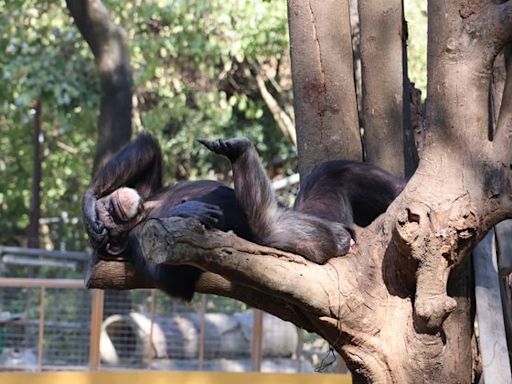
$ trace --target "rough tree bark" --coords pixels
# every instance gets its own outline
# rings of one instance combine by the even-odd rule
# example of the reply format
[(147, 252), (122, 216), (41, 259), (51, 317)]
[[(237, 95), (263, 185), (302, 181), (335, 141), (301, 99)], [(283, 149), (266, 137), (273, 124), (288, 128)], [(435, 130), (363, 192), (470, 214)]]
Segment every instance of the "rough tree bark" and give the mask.
[(130, 140), (132, 132), (132, 72), (130, 64), (130, 54), (126, 39), (124, 30), (113, 22), (105, 6), (98, 0), (67, 0), (66, 4), (75, 24), (90, 48), (95, 58), (96, 66), (100, 79), (101, 94), (100, 107), (100, 113), (97, 124), (98, 134), (93, 170), (94, 172), (125, 144)]
[[(145, 253), (151, 260), (175, 264), (193, 264), (257, 292), (264, 292), (288, 303), (343, 355), (358, 382), (471, 382), (471, 323), (469, 293), (470, 286), (463, 261), (474, 246), (493, 225), (511, 215), (510, 121), (498, 130), (496, 139), (490, 142), (487, 135), (489, 82), (494, 58), (509, 37), (511, 26), (511, 4), (498, 5), (485, 2), (450, 2), (432, 1), (429, 5), (429, 99), (427, 107), (425, 144), (418, 169), (403, 193), (392, 205), (385, 215), (360, 232), (358, 244), (350, 255), (332, 260), (324, 266), (314, 265), (292, 255), (284, 255), (258, 249), (248, 251), (221, 233), (222, 241), (210, 243), (212, 234), (192, 226), (188, 230), (157, 222), (149, 222), (142, 238)], [(272, 311), (268, 303), (261, 301), (258, 307)]]
[(303, 179), (315, 165), (324, 160), (343, 158), (357, 160), (364, 159), (359, 130), (353, 66), (348, 0), (288, 0), (288, 12), (292, 67), (292, 74), (295, 111), (300, 111), (295, 117), (299, 163), (299, 172)]
[[(151, 220), (145, 223), (140, 239), (144, 255), (151, 260), (175, 265), (189, 264), (206, 270), (196, 290), (237, 298), (323, 336), (344, 357), (357, 383), (468, 383), (472, 381), (472, 362), (471, 347), (472, 325), (470, 293), (472, 285), (468, 272), (468, 255), (494, 224), (512, 216), (512, 153), (510, 147), (512, 136), (512, 110), (510, 100), (503, 101), (494, 140), (489, 140), (488, 129), (489, 86), (494, 58), (512, 36), (512, 3), (497, 4), (482, 0), (455, 0), (450, 2), (431, 0), (429, 4), (428, 91), (424, 137), (419, 166), (402, 193), (383, 215), (357, 233), (358, 242), (347, 256), (332, 259), (324, 265), (313, 264), (299, 256), (252, 244), (229, 233), (207, 230), (193, 220)], [(318, 160), (300, 142), (306, 137), (340, 143), (343, 137), (329, 131), (322, 135), (326, 126), (333, 127), (333, 111), (341, 111), (342, 105), (328, 98), (328, 86), (339, 83), (340, 78), (324, 77), (321, 36), (316, 25), (320, 14), (327, 27), (339, 8), (328, 8), (342, 2), (297, 1), (289, 0), (290, 23), (299, 155), (311, 157), (301, 165), (304, 173)], [(106, 287), (110, 274), (94, 283)], [(308, 51), (294, 52), (307, 46), (312, 37), (314, 43)], [(119, 265), (114, 273), (123, 274)], [(512, 82), (509, 75), (505, 88)]]
[(382, 1), (359, 0), (358, 4), (361, 35), (360, 47), (362, 68), (362, 113), (364, 130), (365, 156), (366, 161), (376, 164), (397, 176), (404, 177), (404, 149), (403, 108), (404, 76), (402, 55), (403, 17), (402, 0)]

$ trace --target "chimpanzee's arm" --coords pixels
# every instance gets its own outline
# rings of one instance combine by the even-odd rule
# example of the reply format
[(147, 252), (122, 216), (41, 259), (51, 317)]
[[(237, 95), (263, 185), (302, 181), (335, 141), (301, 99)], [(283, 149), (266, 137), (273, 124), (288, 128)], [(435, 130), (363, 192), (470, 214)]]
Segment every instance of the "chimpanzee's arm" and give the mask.
[(130, 234), (127, 244), (126, 251), (131, 257), (133, 262), (138, 270), (146, 274), (147, 278), (153, 282), (156, 287), (172, 297), (177, 298), (189, 302), (194, 296), (196, 283), (203, 271), (193, 266), (185, 265), (174, 266), (163, 264), (157, 264), (147, 260), (143, 257), (135, 231)]
[(125, 186), (135, 189), (144, 200), (162, 187), (162, 156), (158, 143), (150, 134), (141, 134), (119, 152), (102, 167), (85, 193), (82, 201), (83, 219), (93, 247), (97, 249), (105, 245), (107, 238), (107, 232), (103, 224), (98, 218), (96, 212), (96, 203), (98, 199), (111, 193), (118, 188)]
[(150, 134), (140, 134), (136, 139), (131, 142), (111, 158), (98, 172), (89, 188), (92, 193), (99, 197), (104, 196), (123, 186), (130, 187), (137, 190), (140, 195), (143, 199), (147, 199), (152, 193), (162, 188), (162, 157), (160, 148), (156, 140)]
[[(155, 198), (146, 203), (151, 213), (151, 217), (157, 218), (174, 217), (191, 217), (200, 221), (208, 227), (216, 228), (224, 231), (233, 230), (237, 235), (250, 240), (251, 234), (247, 224), (247, 219), (238, 203), (233, 190), (218, 182), (202, 180), (201, 181), (183, 182), (161, 191)], [(196, 283), (202, 272), (199, 268), (187, 265), (173, 266), (162, 264), (156, 264), (144, 259), (140, 251), (139, 241), (137, 235), (141, 229), (137, 226), (129, 235), (130, 239), (127, 244), (126, 253), (130, 255), (138, 269), (142, 271), (154, 282), (155, 286), (171, 296), (190, 301), (194, 295)]]

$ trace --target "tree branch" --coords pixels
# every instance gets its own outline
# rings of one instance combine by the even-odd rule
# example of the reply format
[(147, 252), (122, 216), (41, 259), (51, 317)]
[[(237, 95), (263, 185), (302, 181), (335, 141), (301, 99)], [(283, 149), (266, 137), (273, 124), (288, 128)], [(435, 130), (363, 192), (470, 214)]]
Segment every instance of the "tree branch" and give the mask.
[(89, 261), (84, 281), (86, 287), (89, 288), (125, 290), (136, 289), (155, 288), (153, 281), (149, 280), (144, 274), (137, 270), (132, 262), (126, 259), (116, 259), (102, 258), (95, 252)]
[(242, 284), (236, 284), (214, 273), (204, 272), (199, 279), (196, 285), (196, 291), (200, 293), (213, 294), (231, 298), (241, 301), (255, 308), (262, 309), (277, 316), (286, 321), (290, 321), (300, 327), (314, 333), (314, 327), (307, 317), (298, 307), (294, 306), (286, 301), (253, 289)]
[(281, 107), (277, 101), (268, 90), (265, 85), (265, 83), (261, 75), (257, 74), (255, 76), (260, 93), (267, 106), (279, 127), (280, 127), (284, 135), (295, 145), (297, 145), (297, 139), (296, 135), (295, 126), (292, 120), (288, 115)]
[(77, 27), (94, 54), (96, 66), (100, 79), (101, 92), (100, 113), (97, 126), (98, 130), (98, 136), (94, 166), (94, 170), (99, 169), (104, 162), (113, 154), (117, 152), (130, 139), (132, 131), (131, 125), (132, 99), (132, 72), (130, 64), (130, 54), (124, 31), (121, 27), (114, 24), (102, 2), (98, 0), (66, 0), (67, 7)]
[(267, 292), (293, 305), (297, 305), (315, 316), (331, 316), (330, 289), (332, 278), (329, 273), (330, 265), (319, 265), (309, 262), (300, 256), (251, 243), (238, 237), (232, 233), (217, 231), (206, 231), (202, 225), (195, 220), (171, 218), (160, 220), (150, 220), (145, 223), (139, 239), (143, 255), (153, 262), (180, 265), (184, 264), (193, 265), (207, 271), (220, 274), (225, 278), (237, 284), (241, 284), (261, 292)]
[[(274, 314), (284, 320), (292, 322), (298, 326), (312, 332), (314, 331), (314, 327), (306, 315), (297, 307), (286, 301), (253, 289), (245, 285), (234, 283), (219, 275), (209, 272), (203, 272), (199, 278), (195, 288), (197, 293), (213, 294), (240, 300), (253, 307), (266, 310)], [(153, 281), (149, 280), (131, 261), (123, 258), (115, 259), (102, 258), (96, 252), (90, 259), (85, 278), (85, 284), (87, 288), (112, 289), (119, 290), (142, 289), (149, 289), (156, 288)]]

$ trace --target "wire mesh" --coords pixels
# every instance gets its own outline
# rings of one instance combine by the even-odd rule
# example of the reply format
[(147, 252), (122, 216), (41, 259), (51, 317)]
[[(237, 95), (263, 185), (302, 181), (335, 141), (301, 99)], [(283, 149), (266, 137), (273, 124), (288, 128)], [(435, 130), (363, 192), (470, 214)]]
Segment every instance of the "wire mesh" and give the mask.
[[(136, 290), (132, 291), (105, 291), (102, 321), (98, 321), (99, 347), (96, 352), (99, 356), (99, 369), (195, 370), (243, 372), (253, 370), (256, 357), (252, 352), (253, 337), (261, 337), (261, 370), (271, 372), (312, 372), (315, 367), (313, 363), (321, 366), (323, 356), (329, 354), (327, 343), (315, 335), (309, 334), (304, 337), (303, 332), (291, 324), (267, 314), (263, 316), (261, 332), (255, 332), (253, 312), (243, 303), (221, 297), (197, 295), (191, 303), (179, 302), (156, 290)], [(16, 280), (17, 286), (6, 286), (8, 279), (0, 278), (0, 342), (0, 370), (85, 370), (91, 367), (90, 345), (95, 345), (92, 341), (91, 319), (95, 309), (92, 300), (92, 292), (81, 287), (81, 281), (75, 280), (71, 286), (56, 284), (57, 280), (44, 280), (43, 286), (36, 286), (39, 280), (23, 279)]]

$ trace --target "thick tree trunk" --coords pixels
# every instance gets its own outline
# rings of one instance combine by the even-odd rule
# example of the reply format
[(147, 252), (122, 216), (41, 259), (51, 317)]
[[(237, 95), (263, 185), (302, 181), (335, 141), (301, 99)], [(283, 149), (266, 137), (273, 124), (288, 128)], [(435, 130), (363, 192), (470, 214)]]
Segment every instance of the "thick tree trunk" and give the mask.
[(288, 10), (292, 67), (292, 74), (295, 111), (301, 111), (295, 116), (299, 162), (299, 171), (302, 177), (306, 176), (316, 164), (326, 160), (339, 159), (363, 160), (363, 153), (359, 128), (354, 77), (348, 0), (288, 0)]
[[(421, 155), (420, 166), (403, 193), (388, 210), (387, 214), (359, 233), (358, 242), (351, 255), (331, 260), (324, 266), (283, 261), (283, 257), (262, 257), (238, 248), (231, 242), (208, 246), (205, 239), (198, 240), (202, 250), (195, 250), (189, 236), (172, 236), (172, 227), (156, 228), (159, 224), (148, 226), (143, 237), (146, 255), (155, 261), (176, 264), (192, 264), (259, 291), (269, 292), (291, 304), (344, 356), (357, 382), (452, 382), (471, 383), (471, 342), (472, 328), (470, 294), (472, 284), (465, 259), (474, 246), (492, 226), (510, 214), (510, 182), (509, 151), (504, 149), (502, 142), (488, 142), (488, 96), (491, 65), (500, 43), (488, 28), (490, 19), (497, 21), (507, 6), (486, 5), (468, 9), (463, 1), (448, 3), (437, 1), (430, 4), (430, 29), (429, 54), (429, 100), (427, 107), (425, 147)], [(480, 40), (468, 37), (476, 29), (481, 30)], [(321, 291), (313, 287), (323, 281)], [(260, 306), (272, 312), (263, 301)], [(282, 272), (271, 272), (287, 270), (285, 281)], [(187, 238), (187, 248), (180, 238)], [(469, 16), (462, 17), (460, 12), (468, 12)]]
[(402, 37), (404, 33), (402, 21), (403, 17), (402, 0), (380, 1), (358, 0), (361, 35), (361, 41), (360, 45), (362, 69), (362, 109), (366, 160), (383, 168), (397, 176), (404, 177), (404, 131), (403, 127), (404, 105), (403, 97), (404, 89), (404, 73), (402, 56), (403, 50)]

